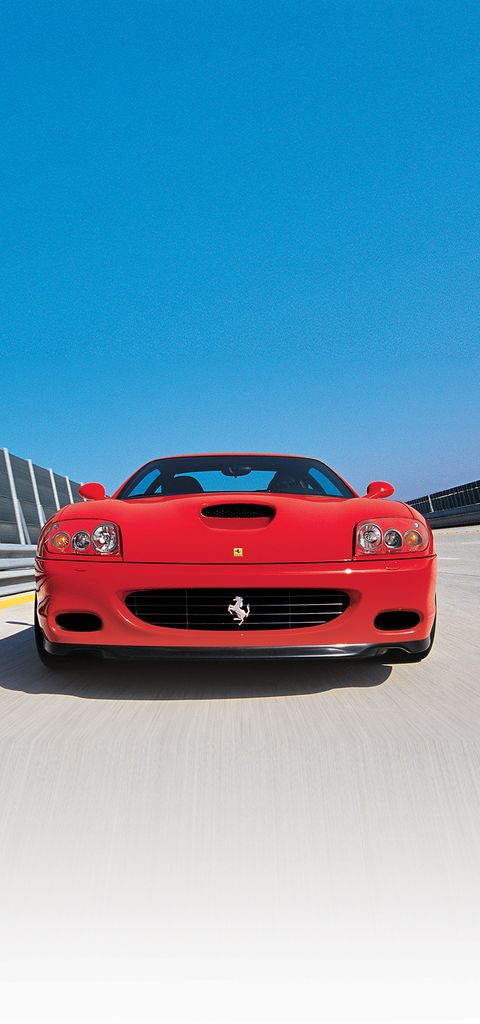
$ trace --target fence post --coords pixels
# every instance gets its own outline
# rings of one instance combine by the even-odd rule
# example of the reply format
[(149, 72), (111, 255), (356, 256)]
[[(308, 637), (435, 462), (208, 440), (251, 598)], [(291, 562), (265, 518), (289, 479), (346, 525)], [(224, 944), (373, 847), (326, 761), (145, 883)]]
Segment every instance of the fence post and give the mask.
[(32, 461), (31, 459), (28, 459), (29, 470), (33, 489), (39, 522), (40, 527), (42, 527), (46, 520), (45, 514), (40, 502), (39, 494)]
[(20, 505), (17, 495), (8, 449), (4, 448), (3, 450), (10, 489), (19, 539), (19, 544), (26, 545), (26, 540), (23, 528)]
[(73, 496), (71, 488), (70, 480), (69, 479), (66, 475), (65, 479), (68, 492), (70, 500), (70, 503), (74, 504), (73, 500)]
[(27, 545), (31, 546), (31, 540), (23, 509), (21, 504), (19, 500), (18, 504), (20, 517), (24, 536), (24, 541)]
[(57, 490), (54, 478), (53, 470), (49, 468), (49, 472), (51, 481), (52, 489), (57, 510), (61, 509), (60, 508)]

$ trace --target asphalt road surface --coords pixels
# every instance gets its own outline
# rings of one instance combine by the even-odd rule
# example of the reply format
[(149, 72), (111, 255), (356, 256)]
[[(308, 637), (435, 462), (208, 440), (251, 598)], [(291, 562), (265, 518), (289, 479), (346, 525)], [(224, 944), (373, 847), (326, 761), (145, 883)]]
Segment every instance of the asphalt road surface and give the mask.
[[(440, 560), (438, 637), (431, 657), (416, 666), (362, 662), (181, 665), (124, 664), (83, 661), (61, 673), (50, 673), (38, 662), (33, 643), (32, 604), (0, 609), (0, 953), (12, 985), (28, 963), (32, 977), (50, 950), (78, 962), (117, 956), (117, 964), (162, 956), (172, 978), (185, 965), (229, 964), (234, 974), (247, 960), (260, 977), (272, 977), (278, 994), (286, 976), (304, 977), (304, 992), (315, 976), (335, 973), (340, 962), (351, 981), (365, 970), (380, 976), (435, 974), (439, 1003), (433, 1019), (477, 1019), (475, 978), (480, 936), (480, 629), (480, 527), (436, 532)], [(455, 977), (458, 995), (449, 1000), (444, 980)], [(303, 1012), (297, 995), (298, 1019), (321, 1019)], [(392, 1020), (403, 1016), (394, 1003)], [(413, 1007), (403, 1007), (406, 1020)]]

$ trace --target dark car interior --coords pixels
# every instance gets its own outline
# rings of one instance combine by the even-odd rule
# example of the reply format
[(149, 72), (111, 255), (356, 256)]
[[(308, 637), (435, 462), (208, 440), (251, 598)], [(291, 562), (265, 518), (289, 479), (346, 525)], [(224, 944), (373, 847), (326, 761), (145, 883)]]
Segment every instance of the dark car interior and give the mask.
[(208, 493), (256, 493), (348, 497), (353, 496), (353, 492), (333, 471), (322, 463), (299, 457), (265, 456), (252, 456), (247, 465), (247, 457), (215, 456), (194, 456), (156, 460), (141, 468), (121, 489), (118, 498), (139, 498)]

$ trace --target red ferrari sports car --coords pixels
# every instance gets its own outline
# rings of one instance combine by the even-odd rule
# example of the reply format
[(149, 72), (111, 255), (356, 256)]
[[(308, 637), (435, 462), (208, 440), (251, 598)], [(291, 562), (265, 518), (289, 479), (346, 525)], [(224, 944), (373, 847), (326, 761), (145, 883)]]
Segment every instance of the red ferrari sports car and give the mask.
[(82, 653), (125, 658), (220, 658), (377, 657), (389, 659), (396, 650), (404, 659), (417, 661), (428, 655), (434, 639), (436, 559), (432, 534), (424, 518), (409, 505), (388, 499), (395, 489), (385, 482), (372, 482), (362, 497), (326, 464), (307, 457), (248, 454), (195, 455), (154, 459), (139, 469), (109, 498), (99, 483), (84, 484), (79, 490), (86, 503), (67, 505), (47, 521), (40, 534), (36, 563), (35, 633), (38, 652), (46, 665), (59, 666), (61, 655)]

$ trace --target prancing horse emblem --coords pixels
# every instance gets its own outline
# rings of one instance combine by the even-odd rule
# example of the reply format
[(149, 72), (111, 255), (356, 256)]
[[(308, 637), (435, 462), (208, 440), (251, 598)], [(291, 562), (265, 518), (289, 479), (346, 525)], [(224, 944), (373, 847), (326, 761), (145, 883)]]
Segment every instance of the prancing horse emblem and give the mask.
[(244, 607), (244, 602), (242, 596), (236, 596), (233, 602), (228, 607), (228, 612), (233, 616), (235, 621), (238, 625), (242, 625), (244, 621), (250, 614), (250, 607), (248, 603)]

